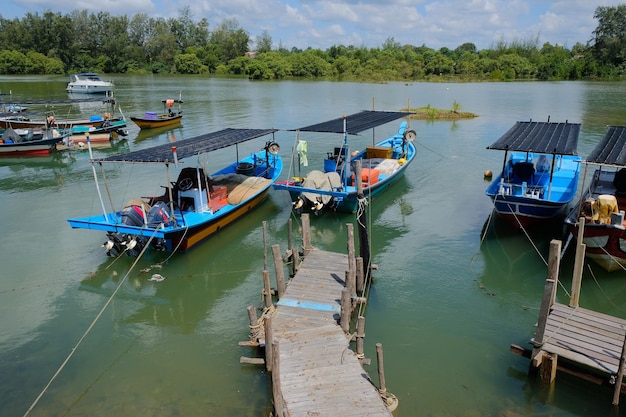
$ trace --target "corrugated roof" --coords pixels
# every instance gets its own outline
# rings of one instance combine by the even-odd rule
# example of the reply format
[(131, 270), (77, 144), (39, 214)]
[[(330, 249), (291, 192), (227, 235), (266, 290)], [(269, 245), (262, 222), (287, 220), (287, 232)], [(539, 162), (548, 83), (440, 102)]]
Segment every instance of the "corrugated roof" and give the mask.
[(569, 155), (577, 155), (577, 145), (581, 127), (580, 123), (568, 123), (536, 122), (528, 121), (526, 122), (518, 122), (499, 139), (486, 149), (490, 149), (542, 153)]
[(124, 154), (111, 156), (97, 161), (108, 162), (153, 163), (159, 163), (174, 162), (172, 147), (176, 146), (176, 151), (178, 160), (230, 146), (263, 136), (277, 131), (277, 129), (237, 129), (229, 128), (223, 130), (153, 147)]
[[(411, 112), (397, 112), (375, 111), (364, 111), (345, 117), (346, 121), (346, 126), (345, 133), (355, 135), (361, 132), (387, 123), (414, 113)], [(315, 132), (338, 133), (344, 133), (344, 117), (339, 118), (292, 130)]]
[(591, 163), (611, 165), (622, 166), (626, 166), (626, 126), (609, 126), (609, 127), (602, 140), (599, 142), (586, 159), (586, 162)]

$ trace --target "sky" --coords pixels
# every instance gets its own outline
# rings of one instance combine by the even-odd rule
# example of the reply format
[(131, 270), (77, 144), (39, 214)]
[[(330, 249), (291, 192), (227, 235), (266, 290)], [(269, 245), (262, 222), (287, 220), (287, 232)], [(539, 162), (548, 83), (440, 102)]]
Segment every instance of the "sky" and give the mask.
[(115, 16), (144, 13), (151, 17), (175, 18), (183, 8), (188, 7), (194, 22), (206, 17), (210, 30), (226, 19), (235, 19), (241, 29), (245, 30), (253, 41), (265, 31), (271, 36), (273, 47), (326, 49), (334, 45), (376, 48), (391, 39), (402, 45), (425, 46), (435, 49), (446, 47), (452, 50), (467, 42), (474, 43), (478, 49), (490, 49), (501, 43), (538, 42), (538, 47), (547, 42), (570, 49), (577, 43), (585, 44), (590, 41), (598, 22), (593, 17), (596, 7), (624, 5), (625, 0), (358, 0), (125, 0), (4, 0), (0, 15), (5, 19), (22, 18), (28, 13), (42, 15), (46, 10), (65, 15), (77, 9), (95, 13), (103, 11)]

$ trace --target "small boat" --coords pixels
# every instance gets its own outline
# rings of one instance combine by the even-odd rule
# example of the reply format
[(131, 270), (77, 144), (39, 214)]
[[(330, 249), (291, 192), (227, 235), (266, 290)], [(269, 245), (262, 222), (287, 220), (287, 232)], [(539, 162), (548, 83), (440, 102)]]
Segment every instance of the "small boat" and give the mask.
[[(131, 120), (141, 129), (148, 129), (157, 128), (176, 125), (181, 123), (183, 113), (182, 112), (181, 104), (184, 103), (180, 94), (178, 99), (166, 99), (162, 100), (164, 108), (163, 113), (159, 114), (156, 112), (145, 112), (143, 117), (131, 116)], [(176, 112), (172, 108), (174, 104), (178, 104), (178, 108)]]
[(68, 134), (63, 134), (55, 129), (44, 130), (38, 129), (4, 129), (0, 138), (0, 156), (32, 156), (47, 155), (56, 150), (56, 146), (67, 138)]
[[(177, 180), (166, 185), (163, 194), (150, 197), (132, 198), (125, 202), (118, 203), (121, 207), (108, 211), (100, 194), (102, 214), (67, 219), (72, 228), (105, 231), (107, 236), (104, 246), (108, 256), (122, 255), (139, 256), (148, 248), (169, 252), (186, 252), (221, 229), (247, 213), (261, 203), (282, 171), (282, 161), (278, 153), (279, 147), (274, 141), (265, 142), (264, 149), (241, 159), (237, 156), (234, 162), (208, 175), (208, 170), (201, 166), (178, 168), (182, 160), (194, 158), (200, 164), (201, 155), (220, 149), (233, 146), (238, 148), (238, 144), (276, 132), (276, 129), (226, 129), (176, 142), (96, 160), (92, 159), (92, 163), (100, 165), (115, 163), (152, 164), (165, 168), (168, 180), (171, 176), (171, 169), (178, 171)], [(94, 176), (97, 191), (101, 190), (94, 166)], [(101, 179), (106, 183), (104, 172)]]
[(575, 239), (579, 234), (579, 226), (582, 218), (584, 226), (582, 240), (586, 247), (586, 257), (592, 259), (607, 271), (623, 270), (626, 266), (626, 224), (624, 220), (624, 211), (626, 207), (626, 155), (624, 151), (626, 147), (626, 126), (610, 126), (603, 138), (595, 147), (584, 161), (585, 167), (585, 178), (590, 165), (596, 167), (588, 185), (585, 185), (586, 177), (583, 181), (581, 198), (572, 208), (567, 215), (564, 222), (569, 231)]
[(8, 113), (0, 115), (0, 128), (5, 129), (10, 127), (14, 129), (33, 128), (38, 128), (43, 129), (50, 128), (63, 129), (74, 128), (78, 126), (86, 126), (92, 129), (118, 129), (126, 126), (126, 121), (120, 110), (120, 116), (116, 116), (114, 111), (116, 102), (114, 98), (109, 97), (102, 101), (107, 107), (102, 114), (92, 115), (86, 118), (71, 119), (58, 117), (54, 113), (49, 113), (44, 117), (36, 119), (31, 119), (28, 114), (10, 114)]
[[(363, 111), (356, 114), (297, 129), (298, 132), (322, 132), (343, 134), (343, 144), (328, 153), (323, 165), (323, 170), (312, 170), (303, 177), (294, 175), (290, 180), (274, 183), (274, 189), (289, 191), (294, 209), (300, 211), (310, 211), (316, 213), (323, 211), (336, 211), (350, 213), (356, 212), (364, 197), (372, 197), (380, 193), (402, 176), (416, 155), (414, 140), (416, 136), (415, 130), (410, 130), (406, 121), (401, 123), (397, 133), (360, 151), (350, 152), (348, 137), (412, 114), (407, 112)], [(299, 151), (300, 163), (308, 150), (308, 143), (299, 140), (295, 150)], [(355, 170), (360, 162), (361, 177), (355, 179)]]
[(70, 81), (65, 89), (70, 93), (91, 94), (104, 94), (112, 92), (114, 87), (112, 82), (102, 80), (98, 74), (94, 72), (82, 72), (84, 73), (70, 74)]
[(553, 219), (563, 213), (576, 194), (579, 175), (580, 159), (577, 155), (577, 146), (581, 125), (577, 123), (564, 123), (519, 121), (499, 139), (486, 149), (504, 150), (504, 159), (501, 173), (493, 179), (486, 191), (487, 196), (492, 200), (495, 213), (515, 228), (520, 229)]

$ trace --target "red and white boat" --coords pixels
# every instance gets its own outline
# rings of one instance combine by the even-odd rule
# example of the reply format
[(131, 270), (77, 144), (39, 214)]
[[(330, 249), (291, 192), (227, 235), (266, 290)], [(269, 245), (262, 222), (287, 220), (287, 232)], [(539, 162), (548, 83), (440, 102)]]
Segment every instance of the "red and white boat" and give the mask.
[(626, 126), (610, 126), (603, 138), (596, 146), (585, 160), (585, 174), (590, 164), (596, 166), (595, 170), (588, 186), (583, 182), (581, 198), (568, 214), (565, 219), (565, 224), (574, 237), (578, 236), (581, 218), (584, 223), (583, 236), (582, 240), (586, 247), (586, 257), (592, 259), (607, 271), (626, 269), (626, 223), (624, 219), (624, 210), (626, 210), (626, 148)]

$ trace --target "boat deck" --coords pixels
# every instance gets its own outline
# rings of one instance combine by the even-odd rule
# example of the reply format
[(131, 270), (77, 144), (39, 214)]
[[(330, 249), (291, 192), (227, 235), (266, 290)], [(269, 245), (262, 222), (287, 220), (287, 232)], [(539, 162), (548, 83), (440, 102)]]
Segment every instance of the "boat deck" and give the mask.
[(313, 250), (305, 258), (277, 304), (277, 312), (272, 325), (274, 340), (279, 342), (278, 359), (280, 364), (279, 383), (284, 405), (285, 414), (291, 417), (326, 416), (358, 417), (367, 416), (393, 416), (377, 389), (368, 378), (355, 352), (350, 349), (350, 336), (345, 334), (338, 323), (345, 272), (348, 268), (348, 255), (318, 250)]

